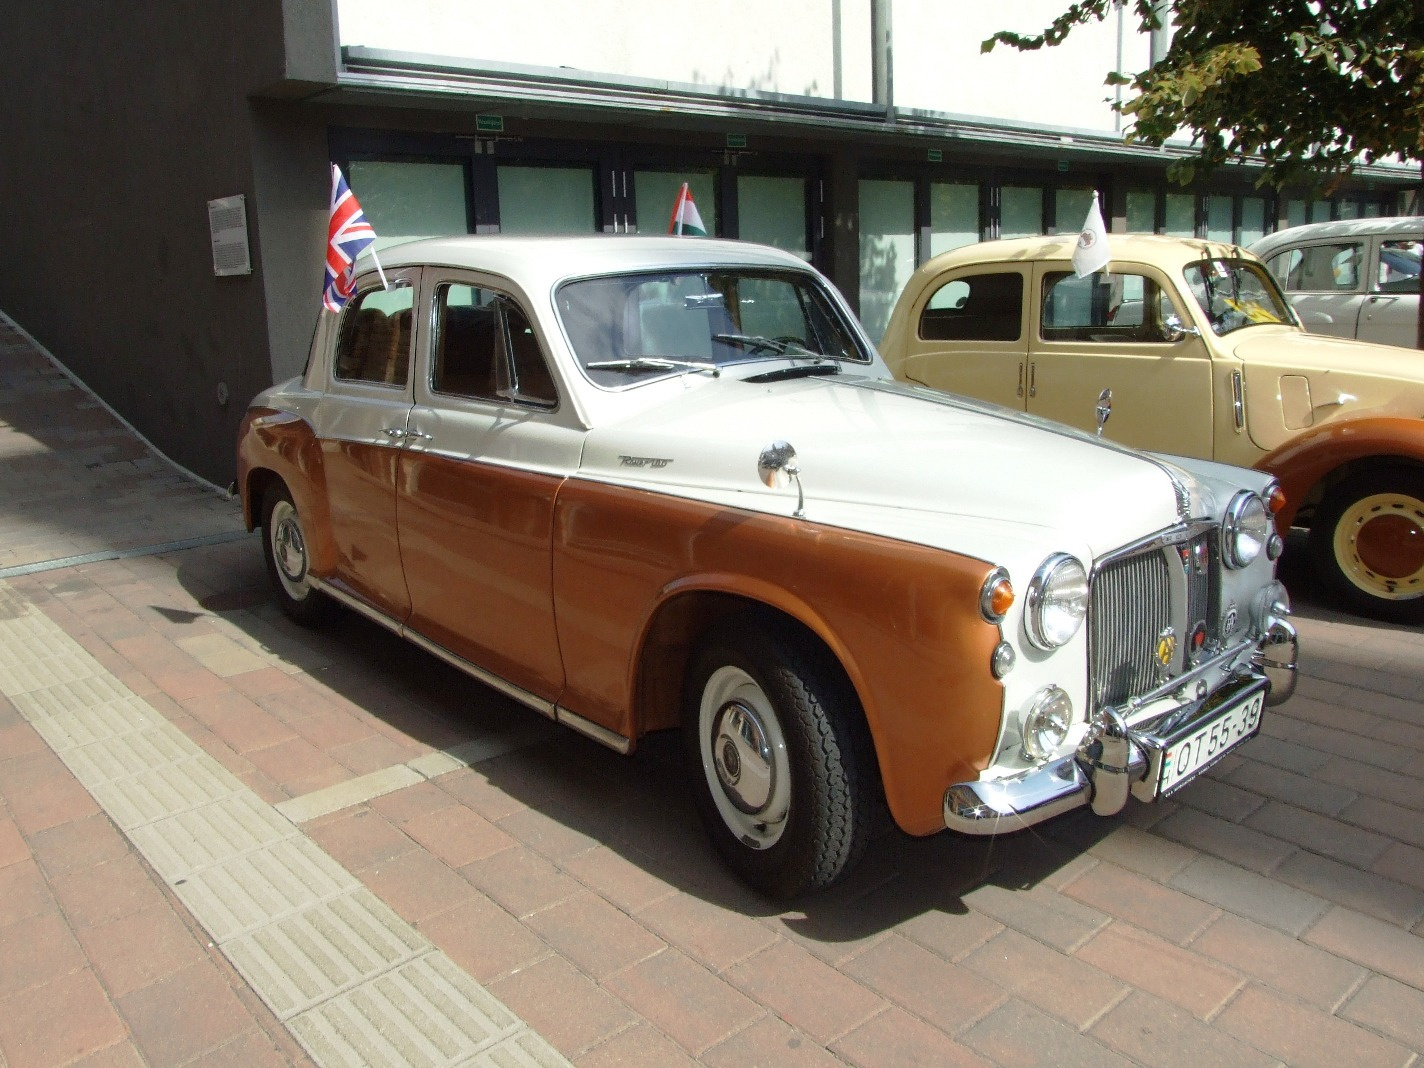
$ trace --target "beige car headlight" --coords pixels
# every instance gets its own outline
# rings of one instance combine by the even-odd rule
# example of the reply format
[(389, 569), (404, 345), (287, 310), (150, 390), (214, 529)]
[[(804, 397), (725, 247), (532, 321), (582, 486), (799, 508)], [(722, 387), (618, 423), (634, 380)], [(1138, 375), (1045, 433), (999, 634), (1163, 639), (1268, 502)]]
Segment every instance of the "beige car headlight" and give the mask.
[(1042, 650), (1049, 651), (1065, 644), (1076, 634), (1086, 616), (1089, 600), (1089, 586), (1086, 572), (1082, 564), (1072, 556), (1060, 553), (1049, 557), (1038, 569), (1029, 585), (1025, 600), (1024, 619), (1027, 636), (1032, 644)]

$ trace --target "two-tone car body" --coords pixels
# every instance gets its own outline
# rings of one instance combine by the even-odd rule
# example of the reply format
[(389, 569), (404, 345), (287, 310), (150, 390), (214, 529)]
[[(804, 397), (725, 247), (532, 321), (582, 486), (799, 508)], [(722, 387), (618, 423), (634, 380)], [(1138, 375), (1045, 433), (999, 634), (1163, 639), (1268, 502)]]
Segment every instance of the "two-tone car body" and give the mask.
[(1424, 619), (1424, 367), (1415, 351), (1306, 333), (1262, 262), (1236, 245), (1155, 235), (1111, 234), (1107, 267), (1079, 278), (1071, 262), (1075, 238), (1056, 236), (985, 242), (942, 254), (923, 265), (903, 288), (882, 341), (881, 354), (898, 378), (976, 397), (1079, 427), (1092, 427), (1095, 398), (1110, 389), (1113, 412), (1106, 436), (1134, 447), (1252, 467), (1279, 478), (1289, 503), (1276, 517), (1282, 536), (1293, 524), (1310, 527), (1309, 550), (1317, 575), (1339, 601), (1355, 611), (1398, 622)]
[(1255, 731), (1263, 704), (1291, 691), (1296, 645), (1268, 515), (1280, 498), (1270, 477), (1215, 464), (1156, 459), (1063, 427), (894, 381), (839, 294), (803, 261), (771, 249), (720, 240), (612, 237), (554, 239), (475, 237), (412, 243), (382, 253), (389, 288), (365, 273), (344, 312), (322, 315), (305, 374), (256, 397), (240, 432), (238, 480), (249, 525), (261, 527), (276, 595), (293, 618), (313, 623), (337, 602), (365, 614), (543, 714), (625, 753), (647, 732), (681, 726), (703, 821), (720, 852), (754, 887), (780, 896), (828, 885), (863, 851), (881, 790), (897, 824), (910, 833), (1007, 831), (1089, 802), (1102, 813), (1174, 790)]

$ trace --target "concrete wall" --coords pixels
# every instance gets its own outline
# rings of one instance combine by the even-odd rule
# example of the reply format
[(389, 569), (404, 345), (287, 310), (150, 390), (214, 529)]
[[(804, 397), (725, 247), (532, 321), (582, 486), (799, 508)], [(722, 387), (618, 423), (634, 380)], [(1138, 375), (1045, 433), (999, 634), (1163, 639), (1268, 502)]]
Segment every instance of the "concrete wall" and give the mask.
[[(249, 396), (274, 378), (264, 298), (263, 243), (283, 245), (291, 235), (257, 226), (257, 202), (273, 197), (281, 175), (256, 172), (261, 146), (303, 135), (290, 124), (255, 111), (248, 94), (303, 76), (317, 82), (334, 68), (330, 7), (326, 7), (326, 49), (320, 45), (322, 20), (310, 12), (325, 5), (295, 0), (230, 0), (201, 8), (176, 2), (133, 5), (118, 0), (81, 6), (42, 2), (6, 5), (0, 63), (0, 245), (0, 305), (172, 458), (217, 483), (231, 478), (236, 424)], [(246, 193), (255, 271), (251, 276), (214, 278), (206, 201)], [(305, 33), (306, 46), (289, 59), (283, 47), (288, 25)], [(326, 192), (318, 190), (316, 210), (324, 213)], [(324, 130), (314, 138), (324, 158)]]

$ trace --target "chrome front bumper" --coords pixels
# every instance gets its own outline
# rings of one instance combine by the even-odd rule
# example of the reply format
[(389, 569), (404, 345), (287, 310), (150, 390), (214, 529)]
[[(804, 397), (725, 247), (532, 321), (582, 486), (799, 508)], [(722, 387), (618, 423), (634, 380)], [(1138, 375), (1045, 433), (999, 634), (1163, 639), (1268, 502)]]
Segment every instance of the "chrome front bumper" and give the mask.
[(1162, 753), (1229, 704), (1247, 699), (1259, 689), (1267, 689), (1266, 705), (1280, 704), (1294, 692), (1298, 645), (1295, 629), (1285, 619), (1277, 619), (1262, 641), (1249, 670), (1241, 672), (1214, 693), (1142, 722), (1127, 723), (1111, 709), (1098, 716), (1088, 737), (1077, 752), (1010, 778), (954, 784), (944, 796), (944, 818), (947, 828), (972, 835), (995, 835), (1025, 828), (1088, 804), (1098, 816), (1119, 813), (1131, 794), (1144, 801), (1155, 800)]

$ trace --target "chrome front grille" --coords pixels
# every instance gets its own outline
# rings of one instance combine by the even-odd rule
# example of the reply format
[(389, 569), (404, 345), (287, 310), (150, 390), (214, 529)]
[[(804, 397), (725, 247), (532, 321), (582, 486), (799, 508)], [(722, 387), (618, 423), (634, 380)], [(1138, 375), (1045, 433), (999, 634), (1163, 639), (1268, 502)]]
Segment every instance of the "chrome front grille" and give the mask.
[[(1181, 672), (1218, 639), (1219, 561), (1215, 530), (1197, 531), (1192, 537), (1153, 545), (1103, 562), (1093, 576), (1090, 623), (1093, 708), (1121, 704), (1152, 689)], [(1165, 638), (1172, 652), (1166, 665), (1158, 657)]]

